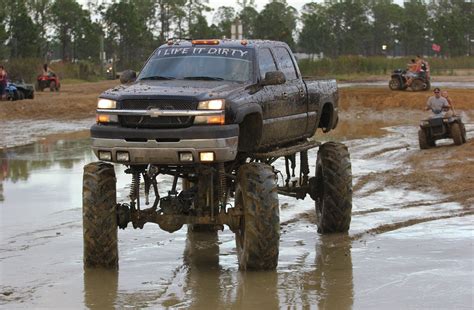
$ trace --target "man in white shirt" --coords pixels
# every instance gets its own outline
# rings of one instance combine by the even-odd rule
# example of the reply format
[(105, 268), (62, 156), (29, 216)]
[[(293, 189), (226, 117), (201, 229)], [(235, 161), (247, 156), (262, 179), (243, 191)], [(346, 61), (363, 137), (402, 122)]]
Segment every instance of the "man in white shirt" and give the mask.
[(435, 88), (434, 91), (434, 96), (432, 96), (428, 99), (425, 110), (430, 110), (435, 114), (431, 117), (444, 117), (445, 113), (445, 111), (449, 110), (451, 107), (447, 100), (443, 97), (441, 96), (441, 92), (439, 88)]

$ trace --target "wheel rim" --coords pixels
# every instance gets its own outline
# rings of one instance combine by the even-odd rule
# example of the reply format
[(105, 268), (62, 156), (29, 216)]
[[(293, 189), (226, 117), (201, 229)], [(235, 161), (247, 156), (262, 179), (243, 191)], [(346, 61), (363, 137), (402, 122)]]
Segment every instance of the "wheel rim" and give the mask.
[(398, 89), (399, 87), (399, 81), (394, 79), (392, 79), (389, 84), (389, 87), (392, 89)]

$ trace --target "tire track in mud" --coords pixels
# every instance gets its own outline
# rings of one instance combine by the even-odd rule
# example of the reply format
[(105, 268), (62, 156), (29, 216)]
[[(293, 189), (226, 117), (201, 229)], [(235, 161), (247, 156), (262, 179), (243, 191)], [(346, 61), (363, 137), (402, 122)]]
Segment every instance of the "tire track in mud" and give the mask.
[[(369, 138), (346, 141), (351, 153), (354, 174), (353, 223), (350, 233), (350, 238), (354, 241), (369, 236), (397, 230), (425, 222), (474, 215), (472, 205), (463, 206), (462, 202), (472, 197), (472, 192), (455, 192), (441, 194), (436, 192), (437, 186), (443, 186), (443, 182), (439, 181), (427, 186), (422, 181), (428, 179), (428, 174), (424, 177), (417, 177), (420, 172), (424, 175), (425, 171), (418, 172), (410, 163), (413, 157), (420, 156), (416, 132), (418, 128), (414, 126), (395, 126), (385, 128), (389, 134), (378, 138)], [(316, 225), (314, 212), (310, 210), (294, 214), (291, 218), (281, 222), (282, 236), (288, 232), (288, 226), (302, 221)], [(455, 145), (440, 144), (449, 151), (456, 152)], [(472, 139), (471, 135), (474, 131), (474, 127), (468, 126), (468, 142)], [(282, 210), (292, 209), (294, 205), (288, 202)], [(435, 148), (430, 156), (436, 157)], [(378, 214), (375, 218), (367, 216)], [(465, 164), (461, 160), (460, 165)], [(411, 210), (408, 214), (405, 210)]]
[(381, 225), (377, 227), (368, 230), (364, 232), (355, 234), (349, 237), (352, 241), (356, 241), (361, 239), (366, 236), (372, 236), (393, 231), (407, 227), (427, 222), (458, 217), (462, 217), (467, 216), (474, 215), (474, 211), (467, 211), (465, 212), (459, 212), (454, 214), (448, 215), (427, 217), (423, 218), (410, 219), (405, 221)]
[(82, 230), (82, 223), (75, 221), (68, 221), (52, 227), (34, 230), (14, 235), (5, 240), (6, 243), (0, 245), (0, 262), (13, 256), (3, 256), (4, 253), (9, 253), (14, 252), (25, 251), (35, 247), (42, 246), (50, 242), (54, 239), (61, 237), (66, 234), (62, 231), (66, 229), (70, 231)]

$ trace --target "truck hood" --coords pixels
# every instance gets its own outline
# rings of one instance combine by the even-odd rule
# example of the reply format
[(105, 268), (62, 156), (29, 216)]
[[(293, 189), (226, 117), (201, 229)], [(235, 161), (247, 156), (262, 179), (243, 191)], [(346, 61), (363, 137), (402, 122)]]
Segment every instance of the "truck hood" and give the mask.
[(173, 80), (171, 81), (141, 81), (128, 85), (120, 85), (112, 89), (107, 90), (100, 95), (101, 98), (106, 98), (114, 100), (135, 99), (151, 99), (164, 96), (168, 97), (192, 97), (202, 101), (211, 98), (222, 98), (227, 96), (232, 92), (242, 89), (247, 85), (241, 83), (226, 81), (211, 81), (179, 80)]

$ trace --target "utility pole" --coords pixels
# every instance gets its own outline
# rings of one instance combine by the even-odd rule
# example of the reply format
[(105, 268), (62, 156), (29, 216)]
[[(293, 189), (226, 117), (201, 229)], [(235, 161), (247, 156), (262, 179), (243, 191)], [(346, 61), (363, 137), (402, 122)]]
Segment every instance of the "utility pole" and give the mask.
[(100, 35), (99, 43), (100, 45), (99, 49), (100, 49), (99, 55), (100, 65), (100, 73), (103, 78), (104, 75), (104, 71), (103, 73), (105, 59), (104, 44), (104, 39), (103, 35)]
[(243, 39), (243, 29), (242, 24), (239, 18), (236, 18), (232, 24), (231, 25), (231, 39), (239, 39), (239, 40)]

